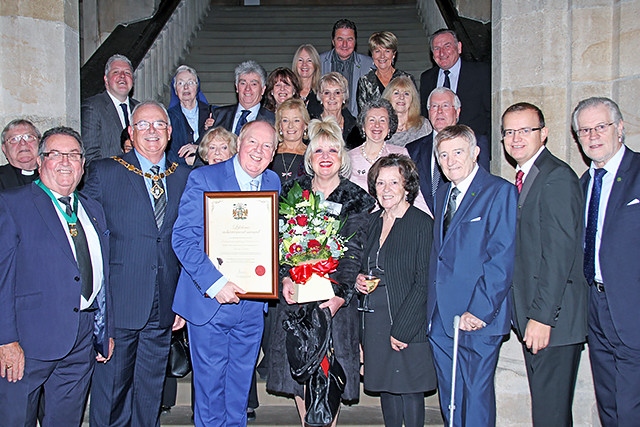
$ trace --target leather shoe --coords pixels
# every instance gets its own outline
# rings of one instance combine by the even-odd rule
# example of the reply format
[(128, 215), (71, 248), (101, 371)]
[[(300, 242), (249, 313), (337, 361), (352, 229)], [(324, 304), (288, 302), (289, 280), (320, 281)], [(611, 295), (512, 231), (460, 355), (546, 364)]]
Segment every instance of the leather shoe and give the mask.
[(254, 409), (247, 409), (247, 421), (255, 421), (256, 419), (256, 413)]

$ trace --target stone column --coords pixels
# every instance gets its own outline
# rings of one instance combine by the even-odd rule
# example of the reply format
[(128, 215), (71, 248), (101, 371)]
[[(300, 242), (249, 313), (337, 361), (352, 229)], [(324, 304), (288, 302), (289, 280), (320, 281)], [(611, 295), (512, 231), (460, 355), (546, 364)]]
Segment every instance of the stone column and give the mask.
[[(56, 125), (65, 125), (80, 130), (79, 38), (78, 29), (78, 0), (3, 0), (0, 4), (0, 26), (2, 33), (0, 44), (0, 126), (4, 127), (8, 122), (16, 118), (28, 118), (42, 131)], [(3, 155), (0, 162), (7, 163)]]

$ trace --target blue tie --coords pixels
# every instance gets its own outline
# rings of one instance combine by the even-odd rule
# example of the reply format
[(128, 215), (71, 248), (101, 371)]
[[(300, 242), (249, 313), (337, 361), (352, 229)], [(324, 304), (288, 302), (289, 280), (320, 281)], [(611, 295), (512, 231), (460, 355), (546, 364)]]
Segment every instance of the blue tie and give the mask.
[(587, 221), (585, 239), (584, 272), (586, 278), (589, 283), (593, 282), (595, 278), (595, 248), (599, 209), (600, 199), (602, 187), (602, 180), (606, 171), (603, 167), (599, 169), (594, 169), (594, 174), (593, 185), (588, 207)]
[(250, 110), (241, 110), (241, 115), (236, 125), (234, 132), (238, 136), (242, 128), (247, 122), (247, 118), (250, 113), (251, 113)]
[(450, 89), (451, 87), (449, 75), (450, 74), (450, 70), (444, 70), (443, 72), (445, 76), (444, 78), (443, 87), (448, 88)]

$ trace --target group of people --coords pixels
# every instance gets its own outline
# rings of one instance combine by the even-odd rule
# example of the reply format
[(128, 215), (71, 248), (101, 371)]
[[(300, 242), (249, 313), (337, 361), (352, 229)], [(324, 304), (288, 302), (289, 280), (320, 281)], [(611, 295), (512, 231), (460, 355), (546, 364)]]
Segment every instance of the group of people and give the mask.
[[(287, 355), (284, 323), (309, 306), (329, 310), (334, 355), (345, 371), (344, 403), (358, 402), (361, 377), (366, 391), (379, 393), (385, 426), (424, 426), (424, 393), (438, 389), (444, 422), (456, 425), (496, 425), (494, 377), (502, 342), (512, 327), (522, 344), (531, 395), (534, 426), (572, 425), (571, 407), (581, 353), (587, 337), (600, 419), (604, 426), (634, 425), (638, 421), (640, 337), (629, 317), (640, 300), (635, 284), (640, 276), (633, 258), (640, 182), (640, 156), (624, 145), (624, 122), (617, 104), (606, 97), (581, 100), (572, 114), (572, 130), (591, 166), (582, 178), (546, 148), (548, 131), (541, 109), (524, 101), (506, 108), (501, 121), (502, 147), (517, 166), (514, 184), (490, 174), (490, 68), (461, 60), (462, 45), (451, 29), (434, 32), (429, 42), (436, 66), (422, 73), (419, 91), (411, 75), (395, 68), (398, 39), (386, 30), (369, 37), (371, 57), (355, 52), (357, 29), (351, 20), (336, 21), (332, 34), (333, 49), (320, 55), (311, 44), (298, 47), (290, 68), (279, 67), (269, 75), (256, 61), (241, 62), (234, 71), (238, 103), (217, 108), (205, 99), (196, 70), (183, 64), (175, 72), (169, 109), (157, 102), (132, 99), (133, 67), (126, 57), (114, 54), (104, 68), (105, 91), (82, 102), (82, 135), (67, 127), (54, 127), (42, 135), (29, 120), (11, 121), (1, 133), (2, 150), (9, 163), (0, 169), (0, 416), (7, 425), (80, 426), (87, 396), (90, 392), (90, 425), (157, 426), (162, 402), (171, 332), (187, 326), (193, 371), (194, 423), (199, 426), (245, 425), (257, 406), (255, 370), (261, 348), (268, 392), (293, 397), (304, 426), (306, 385), (294, 380)], [(204, 191), (276, 191), (285, 194), (296, 184), (322, 198), (340, 220), (348, 251), (330, 277), (335, 296), (325, 301), (297, 304), (288, 268), (279, 268), (279, 302), (272, 304), (244, 297), (244, 287), (223, 274), (205, 251)], [(459, 316), (455, 391), (452, 382), (455, 317)], [(372, 275), (380, 281), (371, 294), (366, 280)], [(359, 300), (367, 295), (367, 309), (359, 311)]]

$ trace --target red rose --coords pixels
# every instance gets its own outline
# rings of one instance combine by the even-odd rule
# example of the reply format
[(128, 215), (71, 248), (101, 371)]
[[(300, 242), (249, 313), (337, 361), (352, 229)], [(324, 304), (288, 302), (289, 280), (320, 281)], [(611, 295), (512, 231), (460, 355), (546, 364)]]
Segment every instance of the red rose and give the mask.
[(302, 196), (305, 200), (309, 200), (310, 195), (310, 191), (308, 190), (303, 190), (302, 192)]
[(296, 217), (296, 221), (299, 226), (306, 226), (308, 223), (308, 217), (305, 215), (299, 215)]
[(318, 248), (321, 246), (320, 242), (315, 239), (313, 239), (308, 242), (308, 248)]

